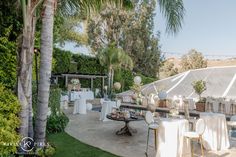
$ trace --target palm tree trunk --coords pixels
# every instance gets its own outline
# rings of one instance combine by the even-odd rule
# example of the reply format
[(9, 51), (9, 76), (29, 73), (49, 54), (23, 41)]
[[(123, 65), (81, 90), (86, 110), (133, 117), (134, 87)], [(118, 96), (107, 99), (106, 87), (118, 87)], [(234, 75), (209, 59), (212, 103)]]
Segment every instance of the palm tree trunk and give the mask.
[(56, 0), (45, 0), (43, 6), (42, 26), (41, 35), (41, 44), (40, 51), (41, 49), (40, 63), (39, 82), (37, 110), (36, 115), (35, 136), (35, 140), (38, 144), (39, 142), (39, 147), (43, 147), (45, 144), (46, 127), (47, 119), (48, 104), (49, 96), (50, 85), (51, 69), (52, 60), (53, 42), (53, 32), (54, 6), (56, 6), (57, 2)]
[[(31, 80), (29, 88), (30, 92), (30, 96), (28, 101), (29, 103), (29, 125), (28, 136), (32, 138), (34, 137), (33, 121), (33, 115), (32, 100), (32, 74), (33, 68), (32, 70), (33, 64), (32, 66), (33, 62), (33, 56), (32, 57), (32, 62), (30, 66), (30, 73), (29, 71), (31, 78)], [(32, 41), (30, 50), (32, 54), (34, 54), (34, 41), (35, 31), (37, 19), (36, 14), (34, 13), (32, 21), (32, 27), (33, 25), (32, 30), (31, 39)]]
[(32, 117), (28, 114), (32, 112), (32, 65), (33, 59), (34, 39), (35, 29), (36, 19), (31, 13), (31, 9), (30, 2), (27, 6), (25, 2), (26, 1), (22, 1), (23, 6), (22, 7), (24, 13), (24, 22), (23, 35), (21, 49), (18, 56), (18, 71), (17, 82), (18, 80), (17, 87), (17, 93), (21, 106), (21, 111), (19, 115), (21, 120), (21, 124), (19, 129), (19, 133), (20, 133), (22, 137), (28, 137), (28, 136), (32, 137), (33, 131)]

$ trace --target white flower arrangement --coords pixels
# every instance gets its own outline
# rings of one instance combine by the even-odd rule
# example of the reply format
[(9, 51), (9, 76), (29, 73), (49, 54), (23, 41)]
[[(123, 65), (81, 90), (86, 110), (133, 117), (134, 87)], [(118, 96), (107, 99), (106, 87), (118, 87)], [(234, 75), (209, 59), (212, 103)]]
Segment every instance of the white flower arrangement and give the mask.
[(75, 85), (80, 84), (80, 83), (79, 79), (73, 79), (72, 78), (71, 83)]

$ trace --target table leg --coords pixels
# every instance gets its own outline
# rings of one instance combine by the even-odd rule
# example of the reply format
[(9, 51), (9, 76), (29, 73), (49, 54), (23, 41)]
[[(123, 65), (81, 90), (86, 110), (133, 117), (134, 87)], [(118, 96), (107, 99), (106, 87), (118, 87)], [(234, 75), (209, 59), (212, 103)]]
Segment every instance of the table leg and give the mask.
[(129, 121), (125, 121), (125, 126), (118, 131), (117, 130), (116, 135), (125, 135), (132, 136), (132, 133), (136, 133), (138, 131), (135, 129), (133, 129), (129, 127)]

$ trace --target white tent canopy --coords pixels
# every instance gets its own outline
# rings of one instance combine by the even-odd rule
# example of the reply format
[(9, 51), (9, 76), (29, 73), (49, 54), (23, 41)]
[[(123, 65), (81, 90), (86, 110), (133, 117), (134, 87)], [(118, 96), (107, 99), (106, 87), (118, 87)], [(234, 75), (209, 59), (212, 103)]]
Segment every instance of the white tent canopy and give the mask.
[[(188, 98), (196, 98), (198, 97), (195, 93), (192, 86), (192, 82), (198, 80), (202, 80), (206, 81), (206, 84), (207, 90), (203, 92), (202, 96), (205, 97), (209, 96), (216, 97), (220, 97), (231, 98), (236, 99), (236, 66), (228, 66), (226, 67), (214, 67), (192, 70), (191, 70), (178, 74), (174, 76), (153, 82), (149, 84), (144, 85), (142, 88), (142, 92), (144, 95), (148, 95), (152, 93), (157, 94), (159, 90), (164, 90), (168, 93), (168, 98), (172, 98), (175, 95), (180, 95), (184, 96)], [(121, 95), (119, 96), (132, 94), (132, 91), (128, 91), (118, 94)]]

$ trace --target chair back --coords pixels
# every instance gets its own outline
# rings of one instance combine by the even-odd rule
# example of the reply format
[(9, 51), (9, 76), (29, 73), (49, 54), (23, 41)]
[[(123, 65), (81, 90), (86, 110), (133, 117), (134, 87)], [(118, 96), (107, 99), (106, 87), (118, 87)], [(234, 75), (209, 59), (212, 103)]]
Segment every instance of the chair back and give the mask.
[(202, 135), (204, 133), (206, 126), (205, 121), (202, 119), (198, 119), (196, 123), (196, 132), (200, 135)]
[(145, 116), (145, 120), (148, 125), (154, 122), (154, 119), (152, 113), (149, 111), (147, 111)]

